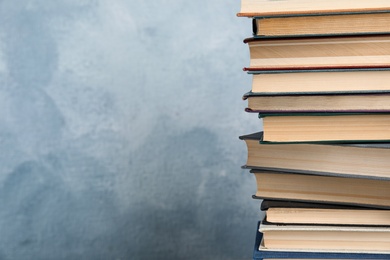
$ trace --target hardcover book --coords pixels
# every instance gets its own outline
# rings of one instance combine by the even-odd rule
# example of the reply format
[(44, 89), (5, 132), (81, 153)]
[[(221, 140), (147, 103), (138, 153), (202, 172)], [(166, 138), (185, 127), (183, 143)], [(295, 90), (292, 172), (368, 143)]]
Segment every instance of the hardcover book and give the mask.
[(363, 207), (359, 206), (355, 206), (339, 204), (327, 204), (311, 202), (293, 201), (289, 200), (267, 199), (263, 199), (260, 205), (260, 210), (265, 211), (266, 211), (272, 208), (277, 209), (281, 208), (286, 209), (338, 209), (359, 210), (357, 209), (364, 210), (372, 210), (372, 208)]
[(248, 92), (243, 96), (243, 100), (247, 100), (248, 104), (246, 111), (249, 112), (256, 112), (261, 114), (272, 113), (340, 113), (345, 113), (390, 112), (390, 93), (386, 92), (382, 93), (337, 93), (315, 94), (290, 94), (276, 93), (272, 94), (259, 92)]
[(284, 38), (272, 39), (253, 38), (245, 39), (244, 42), (248, 44), (249, 48), (250, 60), (249, 67), (245, 70), (271, 70), (294, 69), (300, 69), (359, 68), (367, 68), (390, 67), (390, 35), (356, 35), (354, 36), (310, 37)]
[(390, 227), (370, 227), (352, 226), (312, 225), (277, 225), (262, 221), (258, 230), (263, 234), (263, 242), (260, 246), (268, 249), (291, 250), (301, 250), (346, 251), (354, 251), (372, 253), (377, 253), (390, 254)]
[(304, 174), (299, 174), (290, 172), (272, 171), (266, 170), (255, 169), (251, 170), (256, 179), (257, 190), (254, 198), (286, 200), (321, 203), (355, 205), (376, 208), (390, 209), (390, 180), (383, 180), (360, 178), (350, 178), (335, 176), (324, 176)]
[(280, 113), (273, 114), (271, 113), (262, 113), (258, 115), (263, 121), (263, 142), (285, 143), (310, 142), (378, 142), (390, 142), (390, 113), (357, 113), (359, 111), (354, 111), (355, 113)]
[(346, 0), (331, 0), (323, 1), (301, 0), (241, 0), (240, 12), (236, 15), (246, 17), (263, 16), (286, 15), (318, 14), (350, 13), (382, 12), (390, 10), (390, 3), (385, 0), (352, 0), (354, 1)]
[(390, 226), (390, 210), (379, 209), (357, 206), (351, 206), (340, 204), (329, 204), (291, 201), (271, 200), (266, 199), (261, 202), (261, 210), (265, 211), (266, 215), (266, 221), (270, 223), (281, 224), (316, 224), (339, 225), (352, 225), (375, 226)]
[(320, 208), (271, 208), (266, 211), (267, 222), (278, 224), (315, 224), (338, 225), (349, 225), (372, 226), (390, 226), (390, 210), (359, 209), (342, 209)]
[(252, 83), (251, 92), (256, 92), (272, 94), (319, 94), (342, 93), (377, 93), (390, 92), (390, 87), (388, 83), (390, 80), (390, 68), (377, 68), (367, 69), (360, 68), (358, 69), (338, 69), (316, 70), (271, 70), (247, 71), (252, 77)]
[(387, 10), (386, 12), (362, 13), (357, 13), (318, 14), (302, 15), (290, 15), (266, 16), (260, 16), (254, 17), (252, 22), (253, 30), (254, 37), (284, 37), (288, 36), (292, 37), (303, 36), (343, 35), (364, 34), (384, 34), (389, 33), (390, 14)]
[(390, 258), (390, 254), (381, 252), (382, 253), (370, 253), (364, 252), (364, 253), (359, 250), (347, 252), (343, 251), (331, 251), (333, 252), (325, 251), (321, 251), (309, 250), (311, 251), (304, 250), (298, 251), (284, 250), (280, 250), (266, 249), (262, 244), (263, 238), (263, 234), (259, 231), (260, 221), (257, 226), (256, 234), (253, 253), (253, 260), (274, 259), (340, 259), (377, 259), (384, 260)]
[(240, 136), (247, 146), (247, 159), (245, 168), (257, 169), (255, 168), (319, 175), (337, 176), (382, 179), (386, 179), (390, 180), (390, 143), (369, 143), (329, 144), (267, 144), (260, 143), (263, 137), (263, 131), (248, 135)]

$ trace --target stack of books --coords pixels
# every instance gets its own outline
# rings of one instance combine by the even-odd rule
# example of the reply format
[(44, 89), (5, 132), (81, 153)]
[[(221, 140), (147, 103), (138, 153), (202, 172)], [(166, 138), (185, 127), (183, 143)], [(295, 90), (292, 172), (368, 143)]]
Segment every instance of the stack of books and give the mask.
[(261, 200), (261, 210), (265, 212), (265, 217), (257, 227), (254, 259), (390, 259), (390, 1), (380, 0), (330, 0), (324, 1), (302, 0), (241, 0), (241, 9), (237, 16), (252, 18), (253, 38), (243, 40), (249, 46), (250, 64), (245, 69), (253, 78), (251, 90), (242, 97), (249, 103), (245, 111), (258, 114), (263, 124), (263, 132), (240, 136), (247, 146), (248, 156), (245, 167), (256, 177), (257, 189), (254, 198)]

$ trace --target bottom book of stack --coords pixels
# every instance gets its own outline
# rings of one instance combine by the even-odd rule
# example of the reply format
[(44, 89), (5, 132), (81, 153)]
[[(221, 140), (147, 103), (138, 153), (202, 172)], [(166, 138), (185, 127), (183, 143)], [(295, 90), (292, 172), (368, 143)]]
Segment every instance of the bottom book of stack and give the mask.
[(264, 259), (390, 259), (390, 227), (372, 227), (317, 225), (280, 225), (268, 223), (265, 219), (258, 223), (253, 259), (257, 260)]

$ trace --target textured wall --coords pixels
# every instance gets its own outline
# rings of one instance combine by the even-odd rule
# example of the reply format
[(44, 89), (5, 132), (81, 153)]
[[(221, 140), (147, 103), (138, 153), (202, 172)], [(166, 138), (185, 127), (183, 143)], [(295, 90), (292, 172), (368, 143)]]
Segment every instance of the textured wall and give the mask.
[(236, 17), (240, 1), (120, 0), (27, 0), (23, 1), (1, 0), (0, 5), (0, 209), (0, 259), (251, 259), (256, 222), (259, 218), (259, 202), (250, 199), (255, 187), (254, 177), (239, 168), (246, 160), (246, 147), (237, 136), (260, 130), (260, 123), (255, 115), (245, 114), (241, 95), (250, 89), (250, 77), (240, 70), (249, 63), (248, 50), (242, 39), (251, 35), (249, 19)]

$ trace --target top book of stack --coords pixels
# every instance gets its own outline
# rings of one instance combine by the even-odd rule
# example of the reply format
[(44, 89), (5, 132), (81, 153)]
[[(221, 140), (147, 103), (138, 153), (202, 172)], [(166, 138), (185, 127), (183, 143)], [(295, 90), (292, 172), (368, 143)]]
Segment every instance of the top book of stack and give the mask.
[(303, 0), (242, 0), (240, 12), (236, 15), (240, 16), (253, 18), (253, 29), (254, 37), (274, 37), (330, 35), (376, 34), (388, 34), (390, 21), (390, 1), (382, 0), (329, 0), (325, 1)]

